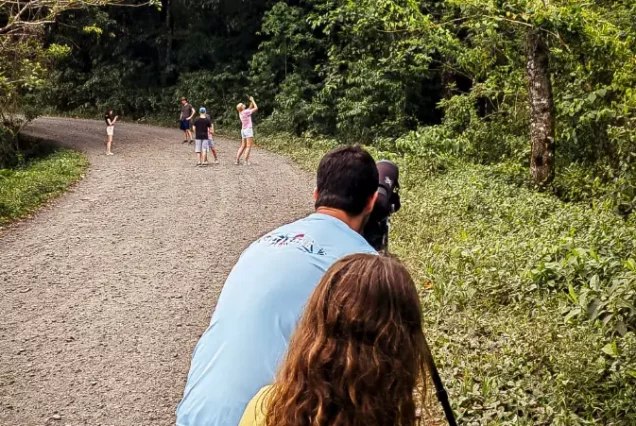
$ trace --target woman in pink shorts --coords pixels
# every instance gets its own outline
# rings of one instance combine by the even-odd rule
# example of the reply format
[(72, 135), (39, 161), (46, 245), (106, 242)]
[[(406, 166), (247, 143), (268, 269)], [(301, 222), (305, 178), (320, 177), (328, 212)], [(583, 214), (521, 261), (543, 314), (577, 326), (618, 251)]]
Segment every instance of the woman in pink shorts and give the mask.
[(249, 96), (250, 104), (248, 109), (243, 103), (237, 104), (237, 108), (242, 125), (241, 136), (241, 145), (238, 151), (235, 164), (239, 165), (242, 154), (245, 153), (245, 165), (249, 165), (249, 156), (253, 142), (254, 132), (253, 134), (252, 114), (259, 109), (258, 108), (253, 97)]

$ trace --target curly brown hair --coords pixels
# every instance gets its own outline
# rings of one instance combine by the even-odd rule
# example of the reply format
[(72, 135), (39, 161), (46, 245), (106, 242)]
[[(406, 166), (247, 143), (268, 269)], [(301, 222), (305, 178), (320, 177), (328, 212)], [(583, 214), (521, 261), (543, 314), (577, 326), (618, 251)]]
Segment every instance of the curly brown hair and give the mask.
[(416, 394), (421, 398), (421, 406), (425, 407), (427, 375), (426, 360), (430, 354), (422, 328), (421, 306), (414, 282), (405, 267), (398, 261), (390, 257), (365, 254), (356, 254), (341, 259), (330, 268), (320, 282), (309, 300), (303, 316), (291, 339), (286, 358), (268, 395), (267, 426), (411, 426), (419, 423), (416, 413)]

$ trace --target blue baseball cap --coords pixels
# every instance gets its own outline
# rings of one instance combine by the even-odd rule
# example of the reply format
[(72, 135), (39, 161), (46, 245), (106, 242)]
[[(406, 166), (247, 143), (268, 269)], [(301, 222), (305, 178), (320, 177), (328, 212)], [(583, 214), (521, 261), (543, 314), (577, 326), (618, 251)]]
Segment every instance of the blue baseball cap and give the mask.
[(201, 112), (199, 113), (206, 113), (206, 109), (205, 107), (201, 107), (199, 111)]

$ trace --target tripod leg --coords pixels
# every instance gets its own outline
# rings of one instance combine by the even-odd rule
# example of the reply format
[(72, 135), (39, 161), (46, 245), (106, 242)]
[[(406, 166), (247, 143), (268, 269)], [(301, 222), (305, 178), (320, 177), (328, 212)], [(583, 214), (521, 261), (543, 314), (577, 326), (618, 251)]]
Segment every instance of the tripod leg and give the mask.
[(455, 426), (457, 425), (453, 411), (449, 401), (447, 392), (445, 389), (434, 361), (428, 345), (426, 346), (428, 354), (427, 360), (427, 366), (431, 375), (432, 380), (435, 387), (437, 397), (441, 404), (445, 414), (449, 426)]

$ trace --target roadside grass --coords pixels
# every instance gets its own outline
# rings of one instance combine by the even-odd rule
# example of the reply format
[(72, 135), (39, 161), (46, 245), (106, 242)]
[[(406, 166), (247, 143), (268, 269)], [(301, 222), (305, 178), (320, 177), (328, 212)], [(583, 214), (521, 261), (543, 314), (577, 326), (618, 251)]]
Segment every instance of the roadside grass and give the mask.
[[(565, 203), (552, 196), (513, 185), (493, 167), (471, 165), (454, 160), (399, 155), (370, 149), (376, 159), (387, 158), (400, 165), (403, 209), (394, 215), (389, 249), (407, 264), (421, 290), (427, 336), (461, 425), (636, 425), (636, 308), (636, 231), (633, 225), (600, 206)], [(314, 171), (323, 154), (338, 144), (332, 140), (260, 135), (258, 145), (292, 158), (305, 169)]]
[(65, 149), (57, 149), (43, 157), (33, 158), (25, 164), (11, 169), (0, 169), (0, 225), (4, 225), (17, 219), (32, 213), (41, 205), (65, 191), (69, 186), (82, 178), (88, 165), (88, 159), (80, 153)]

